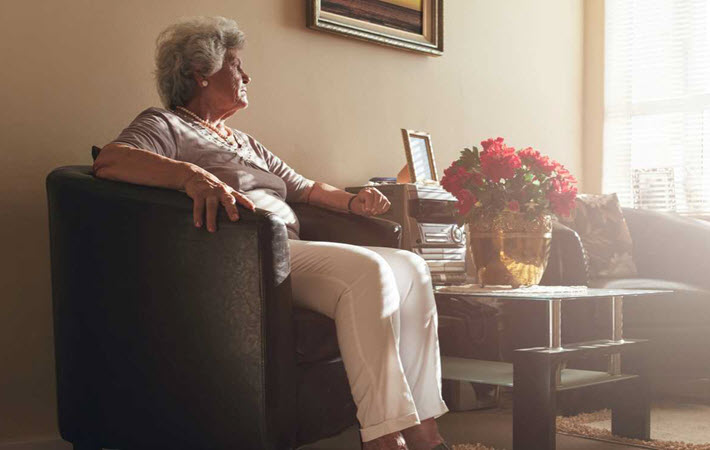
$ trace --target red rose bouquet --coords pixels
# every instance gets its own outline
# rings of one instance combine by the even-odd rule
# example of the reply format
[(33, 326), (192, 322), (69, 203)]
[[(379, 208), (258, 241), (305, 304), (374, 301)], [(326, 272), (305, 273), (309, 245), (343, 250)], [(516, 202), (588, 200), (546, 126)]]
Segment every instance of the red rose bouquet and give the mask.
[(521, 212), (532, 218), (552, 213), (561, 216), (568, 216), (574, 207), (577, 191), (575, 179), (564, 166), (535, 150), (529, 147), (517, 151), (505, 144), (502, 137), (481, 142), (483, 150), (479, 152), (476, 147), (463, 149), (459, 159), (455, 161), (445, 170), (441, 183), (442, 187), (458, 199), (459, 222), (463, 224), (473, 218), (483, 216), (492, 216), (505, 212)]

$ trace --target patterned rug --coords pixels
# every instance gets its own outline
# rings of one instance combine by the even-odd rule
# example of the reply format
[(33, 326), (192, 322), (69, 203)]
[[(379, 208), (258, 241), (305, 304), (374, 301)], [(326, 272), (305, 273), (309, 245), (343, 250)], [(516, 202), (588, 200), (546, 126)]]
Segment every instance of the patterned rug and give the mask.
[(653, 405), (651, 413), (651, 441), (643, 441), (613, 436), (610, 431), (611, 427), (611, 414), (609, 410), (604, 410), (592, 413), (582, 414), (572, 417), (557, 417), (557, 431), (560, 433), (603, 441), (619, 443), (646, 449), (661, 450), (710, 450), (710, 406), (694, 404)]
[(496, 450), (496, 449), (482, 445), (483, 444), (462, 444), (454, 445), (452, 446), (452, 450)]
[[(592, 413), (582, 414), (572, 417), (557, 417), (557, 432), (562, 434), (605, 442), (611, 442), (644, 449), (657, 450), (710, 450), (710, 405), (687, 403), (664, 403), (654, 404), (651, 413), (651, 441), (643, 441), (619, 437), (611, 435), (611, 414), (609, 410), (604, 410)], [(452, 450), (502, 450), (480, 444), (460, 444), (452, 446)], [(512, 412), (504, 407), (501, 412)]]

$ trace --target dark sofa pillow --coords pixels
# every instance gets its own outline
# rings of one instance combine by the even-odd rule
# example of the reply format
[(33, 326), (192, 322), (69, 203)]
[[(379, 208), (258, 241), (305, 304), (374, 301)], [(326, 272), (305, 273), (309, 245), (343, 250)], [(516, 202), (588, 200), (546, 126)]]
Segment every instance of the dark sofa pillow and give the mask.
[(616, 194), (599, 195), (583, 194), (577, 197), (575, 209), (569, 217), (560, 219), (563, 224), (573, 229), (579, 234), (589, 259), (589, 274), (591, 279), (603, 277), (614, 278), (633, 277), (637, 275), (637, 270), (632, 257), (632, 240)]

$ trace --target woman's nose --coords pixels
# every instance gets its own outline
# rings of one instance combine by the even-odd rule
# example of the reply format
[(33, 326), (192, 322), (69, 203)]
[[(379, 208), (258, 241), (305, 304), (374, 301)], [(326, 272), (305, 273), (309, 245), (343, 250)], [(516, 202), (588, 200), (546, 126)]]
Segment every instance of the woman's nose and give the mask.
[(251, 78), (247, 73), (242, 71), (242, 82), (245, 84), (249, 84), (251, 80)]

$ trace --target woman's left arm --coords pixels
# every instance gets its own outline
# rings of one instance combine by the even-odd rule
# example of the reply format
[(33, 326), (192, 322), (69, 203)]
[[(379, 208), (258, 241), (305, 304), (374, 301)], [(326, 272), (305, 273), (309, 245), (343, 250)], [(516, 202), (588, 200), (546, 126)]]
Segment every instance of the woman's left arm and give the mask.
[(366, 216), (382, 214), (390, 208), (390, 203), (380, 191), (373, 187), (367, 187), (363, 189), (356, 195), (321, 182), (313, 182), (297, 173), (283, 161), (250, 136), (247, 135), (257, 153), (266, 163), (270, 171), (283, 179), (287, 186), (288, 193), (287, 200), (291, 202), (303, 202), (328, 209), (343, 212), (349, 212), (360, 215)]
[(367, 216), (382, 214), (386, 212), (390, 207), (390, 203), (386, 197), (378, 190), (374, 187), (367, 187), (360, 190), (358, 194), (352, 194), (322, 182), (315, 182), (308, 194), (307, 203), (317, 206), (338, 211), (348, 211), (358, 215)]

